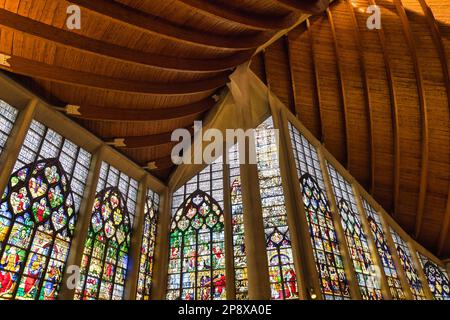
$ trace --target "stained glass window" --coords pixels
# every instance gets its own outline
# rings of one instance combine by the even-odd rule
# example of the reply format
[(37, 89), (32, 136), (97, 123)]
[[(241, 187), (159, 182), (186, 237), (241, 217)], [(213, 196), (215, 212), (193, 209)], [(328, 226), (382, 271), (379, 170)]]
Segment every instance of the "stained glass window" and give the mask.
[(378, 213), (364, 198), (360, 198), (362, 199), (363, 206), (366, 213), (374, 241), (383, 266), (384, 272), (386, 276), (388, 284), (392, 297), (397, 300), (402, 300), (406, 299), (392, 256), (389, 247), (387, 243), (385, 234), (383, 230), (381, 219)]
[(0, 155), (2, 154), (8, 138), (11, 132), (18, 114), (17, 110), (6, 103), (0, 99)]
[(350, 292), (348, 283), (344, 269), (343, 260), (340, 251), (339, 244), (333, 223), (332, 214), (325, 190), (324, 182), (316, 149), (293, 125), (289, 123), (289, 129), (294, 152), (294, 157), (303, 197), (303, 201), (311, 238), (316, 267), (320, 278), (322, 293), (325, 299), (350, 299)]
[(378, 278), (374, 265), (366, 236), (364, 232), (353, 192), (352, 187), (332, 165), (328, 162), (328, 167), (338, 208), (348, 247), (356, 274), (362, 298), (366, 300), (378, 300), (382, 299), (382, 295)]
[(277, 137), (272, 118), (270, 117), (256, 129), (256, 150), (259, 181), (264, 226), (265, 230), (267, 254), (268, 258), (271, 292), (272, 299), (294, 299), (299, 297), (298, 288), (292, 250), (290, 234), (288, 226), (284, 195), (281, 178), (278, 156)]
[(448, 275), (445, 269), (439, 266), (425, 256), (418, 252), (417, 254), (419, 258), (421, 264), (431, 291), (436, 300), (450, 300), (450, 284)]
[(170, 238), (169, 269), (167, 299), (172, 300), (222, 300), (226, 298), (225, 249), (223, 205), (223, 166), (222, 159), (220, 158), (207, 167), (174, 193), (172, 207), (172, 218)]
[(0, 299), (40, 299), (53, 300), (57, 297), (76, 222), (77, 216), (87, 177), (91, 158), (90, 154), (55, 132), (36, 121), (32, 121), (8, 184), (0, 202)]
[(150, 298), (152, 286), (153, 266), (154, 252), (155, 246), (160, 199), (158, 194), (149, 189), (147, 193), (147, 197), (145, 205), (144, 216), (144, 225), (141, 249), (140, 264), (137, 291), (137, 300), (149, 300)]
[(236, 143), (229, 151), (230, 188), (231, 196), (231, 210), (232, 222), (233, 244), (233, 254), (235, 277), (236, 295), (236, 299), (241, 300), (248, 299), (248, 287), (247, 264), (244, 235), (243, 206), (241, 183), (238, 145)]
[(127, 274), (130, 240), (136, 205), (138, 183), (107, 163), (103, 162), (100, 172), (100, 176), (97, 186), (97, 190), (91, 216), (91, 221), (86, 240), (81, 265), (81, 273), (80, 282), (75, 292), (75, 299), (92, 300), (121, 300), (124, 296), (124, 287)]
[(412, 260), (412, 256), (407, 244), (397, 233), (393, 228), (389, 228), (400, 259), (402, 265), (406, 275), (411, 291), (413, 295), (416, 300), (424, 300), (425, 296), (421, 282), (416, 269)]

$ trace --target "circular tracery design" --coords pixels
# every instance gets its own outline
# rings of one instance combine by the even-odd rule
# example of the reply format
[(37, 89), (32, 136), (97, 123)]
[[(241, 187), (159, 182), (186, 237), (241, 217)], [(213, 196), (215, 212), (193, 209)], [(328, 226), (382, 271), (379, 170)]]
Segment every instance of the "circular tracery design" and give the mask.
[(169, 288), (168, 299), (202, 300), (225, 299), (225, 294), (226, 281), (225, 274), (224, 221), (223, 211), (218, 203), (203, 191), (197, 190), (188, 197), (175, 213), (171, 226), (170, 245), (171, 249), (169, 267)]
[(76, 221), (74, 202), (67, 175), (57, 159), (40, 160), (25, 166), (13, 173), (0, 201), (0, 298), (11, 299), (55, 299), (67, 256)]

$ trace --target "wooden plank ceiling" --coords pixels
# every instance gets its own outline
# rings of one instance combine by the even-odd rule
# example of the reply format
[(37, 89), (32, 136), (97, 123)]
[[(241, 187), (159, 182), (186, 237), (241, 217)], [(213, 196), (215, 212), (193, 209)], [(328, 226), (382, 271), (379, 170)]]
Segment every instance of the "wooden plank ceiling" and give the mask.
[[(236, 66), (249, 60), (258, 49), (278, 33), (295, 25), (303, 14), (321, 12), (328, 6), (328, 0), (306, 0), (298, 1), (276, 0), (175, 0), (153, 1), (131, 0), (0, 0), (0, 53), (10, 57), (0, 68), (14, 73), (22, 83), (55, 106), (63, 108), (70, 104), (79, 114), (71, 116), (80, 124), (107, 142), (115, 142), (118, 149), (143, 167), (153, 168), (152, 173), (165, 180), (173, 169), (169, 156), (171, 151), (170, 132), (177, 128), (192, 127), (194, 120), (200, 119), (215, 103), (214, 98), (227, 83), (229, 75)], [(69, 5), (77, 5), (81, 10), (81, 30), (69, 30), (66, 25)]]
[[(298, 26), (253, 59), (252, 69), (267, 83), (275, 93), (325, 145), (328, 149), (406, 230), (427, 248), (441, 257), (450, 257), (450, 87), (449, 75), (450, 55), (450, 3), (438, 0), (343, 0), (334, 2), (327, 11)], [(374, 4), (381, 8), (382, 30), (370, 30), (366, 27), (367, 7)]]

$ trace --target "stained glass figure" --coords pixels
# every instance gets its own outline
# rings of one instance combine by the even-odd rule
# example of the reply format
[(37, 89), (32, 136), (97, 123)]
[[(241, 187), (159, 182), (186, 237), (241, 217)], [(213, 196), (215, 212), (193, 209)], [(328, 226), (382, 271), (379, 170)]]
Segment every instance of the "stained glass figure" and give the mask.
[(221, 157), (212, 164), (207, 167), (174, 193), (172, 206), (173, 214), (170, 237), (169, 268), (167, 299), (172, 300), (226, 300), (225, 246), (223, 203), (223, 166)]
[(91, 221), (86, 240), (80, 270), (81, 275), (79, 285), (76, 289), (74, 298), (78, 300), (120, 300), (124, 298), (124, 290), (127, 273), (131, 232), (134, 219), (138, 183), (107, 163), (102, 162), (95, 200), (92, 208)]
[(87, 177), (87, 172), (90, 162), (90, 154), (38, 122), (33, 121), (27, 134), (16, 164), (0, 202), (0, 299), (30, 299), (53, 300), (57, 298), (77, 218), (79, 207)]
[(365, 211), (368, 218), (369, 225), (372, 233), (379, 256), (383, 266), (384, 272), (386, 276), (389, 288), (393, 299), (398, 300), (402, 300), (406, 299), (394, 262), (392, 255), (389, 248), (383, 228), (380, 216), (376, 210), (363, 198), (361, 198), (363, 205)]
[(407, 278), (411, 291), (415, 300), (425, 300), (425, 296), (422, 284), (419, 277), (416, 269), (412, 260), (412, 256), (407, 243), (401, 238), (393, 228), (389, 228), (399, 257)]
[(233, 256), (235, 276), (236, 295), (236, 299), (240, 300), (244, 300), (248, 299), (248, 286), (247, 263), (244, 234), (245, 236), (244, 227), (243, 203), (242, 196), (239, 157), (239, 148), (236, 143), (229, 151), (230, 186), (231, 198), (232, 231), (233, 235)]
[(271, 292), (272, 299), (278, 300), (283, 299), (299, 299), (299, 291), (293, 257), (291, 241), (287, 219), (284, 194), (281, 178), (278, 156), (277, 141), (277, 136), (271, 116), (256, 129), (256, 151), (260, 191), (266, 242), (267, 256), (268, 260)]
[(18, 113), (17, 109), (14, 108), (5, 102), (0, 99), (0, 156), (4, 149), (9, 136), (16, 120)]
[(417, 252), (418, 257), (421, 264), (426, 277), (430, 290), (436, 300), (450, 300), (450, 283), (448, 275), (445, 269), (439, 266), (430, 259), (429, 259), (421, 253)]
[(361, 295), (364, 300), (382, 300), (381, 288), (370, 251), (366, 235), (365, 235), (353, 192), (352, 187), (332, 165), (328, 162), (328, 169), (332, 183), (334, 192), (336, 199), (341, 222), (345, 235), (352, 262), (356, 273)]
[(153, 278), (152, 280), (153, 274), (154, 255), (159, 209), (159, 195), (151, 190), (149, 189), (147, 193), (147, 197), (145, 205), (144, 218), (144, 225), (141, 249), (139, 272), (137, 290), (137, 300), (149, 300), (151, 293)]
[(300, 182), (304, 206), (310, 234), (317, 271), (319, 275), (322, 293), (325, 299), (334, 300), (350, 299), (350, 291), (348, 282), (346, 277), (338, 239), (334, 227), (331, 210), (329, 204), (326, 193), (318, 155), (314, 146), (289, 122), (289, 128), (294, 154), (298, 177)]

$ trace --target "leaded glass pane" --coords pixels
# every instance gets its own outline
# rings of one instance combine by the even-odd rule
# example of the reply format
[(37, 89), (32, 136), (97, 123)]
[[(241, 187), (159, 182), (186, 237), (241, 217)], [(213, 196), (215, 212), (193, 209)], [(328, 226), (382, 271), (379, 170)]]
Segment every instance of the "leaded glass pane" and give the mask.
[(391, 234), (398, 253), (399, 257), (407, 278), (411, 291), (415, 300), (425, 300), (425, 295), (423, 289), (423, 287), (412, 259), (411, 253), (407, 244), (397, 233), (393, 228), (390, 228)]
[(14, 108), (5, 102), (0, 99), (0, 155), (1, 155), (5, 147), (8, 138), (12, 130), (18, 114), (18, 110)]
[[(9, 181), (0, 202), (0, 299), (31, 299), (52, 300), (57, 298), (69, 251), (71, 241), (76, 224), (77, 216), (88, 175), (81, 175), (75, 180), (74, 164), (83, 164), (89, 166), (91, 155), (60, 135), (36, 121), (32, 121)], [(79, 156), (83, 151), (83, 157)]]
[(271, 293), (272, 299), (297, 299), (299, 296), (299, 292), (293, 258), (292, 247), (289, 229), (287, 222), (287, 216), (279, 163), (277, 143), (277, 136), (271, 116), (256, 129), (256, 150), (261, 202), (263, 213), (263, 218), (266, 240), (266, 246), (269, 269)]
[(380, 283), (374, 266), (367, 239), (363, 229), (359, 211), (357, 207), (355, 197), (353, 193), (352, 187), (348, 181), (328, 162), (328, 168), (337, 204), (342, 226), (343, 227), (349, 251), (356, 274), (362, 298), (365, 300), (382, 300), (382, 296)]
[(303, 201), (310, 234), (317, 271), (319, 275), (322, 292), (325, 299), (331, 299), (338, 300), (350, 298), (350, 294), (349, 285), (345, 273), (339, 244), (333, 223), (332, 214), (325, 190), (324, 183), (316, 148), (289, 122), (289, 128), (297, 171), (303, 197)]
[(445, 269), (439, 266), (425, 256), (418, 252), (417, 253), (418, 257), (421, 264), (424, 272), (427, 279), (428, 284), (431, 291), (436, 300), (450, 300), (450, 284), (448, 275)]

